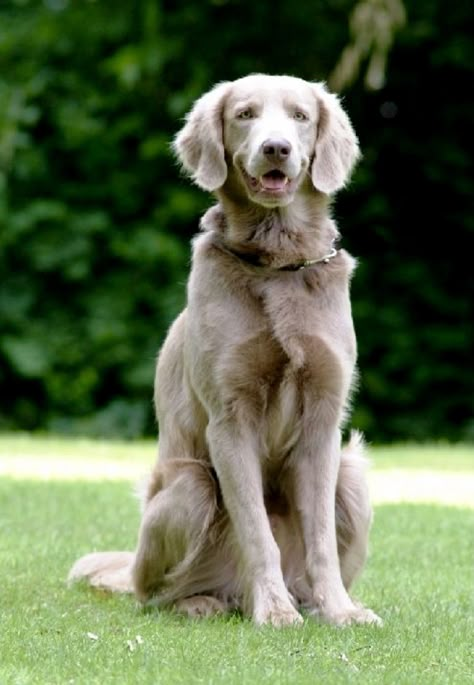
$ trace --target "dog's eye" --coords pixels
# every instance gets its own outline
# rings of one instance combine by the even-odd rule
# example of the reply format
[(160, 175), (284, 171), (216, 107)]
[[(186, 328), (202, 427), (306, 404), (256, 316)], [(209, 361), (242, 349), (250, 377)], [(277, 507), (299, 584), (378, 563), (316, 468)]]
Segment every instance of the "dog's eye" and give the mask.
[(294, 113), (293, 117), (295, 120), (303, 122), (303, 121), (307, 121), (309, 118), (305, 113), (299, 110), (296, 110)]
[(252, 109), (250, 108), (246, 108), (238, 113), (237, 116), (238, 119), (246, 120), (254, 118), (254, 114)]

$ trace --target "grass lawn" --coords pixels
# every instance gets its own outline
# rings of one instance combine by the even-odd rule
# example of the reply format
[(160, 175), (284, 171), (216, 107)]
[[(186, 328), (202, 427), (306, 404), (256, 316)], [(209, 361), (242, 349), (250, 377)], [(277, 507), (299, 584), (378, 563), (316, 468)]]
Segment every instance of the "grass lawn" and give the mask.
[(0, 685), (218, 684), (307, 684), (314, 683), (461, 684), (473, 683), (474, 587), (474, 449), (460, 446), (405, 446), (372, 448), (371, 488), (376, 510), (369, 563), (354, 593), (384, 618), (384, 628), (359, 627), (335, 629), (306, 620), (302, 628), (255, 629), (250, 622), (237, 616), (194, 622), (164, 611), (143, 611), (131, 597), (114, 597), (79, 586), (67, 588), (64, 580), (74, 559), (91, 550), (134, 548), (139, 516), (130, 484), (146, 471), (155, 456), (153, 443), (123, 444), (71, 441), (23, 436), (0, 436)]

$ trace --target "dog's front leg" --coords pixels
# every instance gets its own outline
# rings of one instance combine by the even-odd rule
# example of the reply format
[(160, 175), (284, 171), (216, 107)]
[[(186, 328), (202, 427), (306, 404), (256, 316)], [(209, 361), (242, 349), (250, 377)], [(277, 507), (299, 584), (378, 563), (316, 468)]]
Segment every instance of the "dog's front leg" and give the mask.
[(370, 610), (354, 605), (342, 582), (337, 546), (335, 511), (335, 494), (340, 461), (341, 448), (340, 433), (336, 426), (331, 430), (320, 429), (321, 422), (312, 420), (305, 424), (314, 428), (305, 431), (294, 455), (294, 494), (301, 521), (306, 557), (306, 571), (312, 587), (313, 607), (314, 613), (331, 624), (342, 625), (353, 623), (379, 623), (380, 619)]
[(267, 623), (277, 626), (281, 626), (301, 622), (301, 617), (294, 607), (285, 585), (281, 569), (280, 552), (272, 533), (264, 502), (261, 466), (259, 458), (256, 438), (249, 429), (230, 420), (213, 421), (208, 427), (207, 436), (212, 461), (218, 477), (225, 505), (230, 517), (239, 550), (240, 571), (243, 576), (244, 608), (258, 625)]

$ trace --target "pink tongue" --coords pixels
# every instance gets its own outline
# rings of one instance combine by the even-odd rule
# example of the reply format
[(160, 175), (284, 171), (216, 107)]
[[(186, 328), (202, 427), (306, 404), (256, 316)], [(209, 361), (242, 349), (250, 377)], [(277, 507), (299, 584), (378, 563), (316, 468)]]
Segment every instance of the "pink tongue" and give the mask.
[(260, 178), (260, 182), (263, 188), (267, 190), (282, 190), (286, 187), (287, 180), (286, 176), (281, 175), (272, 175), (268, 174), (270, 175), (265, 175)]

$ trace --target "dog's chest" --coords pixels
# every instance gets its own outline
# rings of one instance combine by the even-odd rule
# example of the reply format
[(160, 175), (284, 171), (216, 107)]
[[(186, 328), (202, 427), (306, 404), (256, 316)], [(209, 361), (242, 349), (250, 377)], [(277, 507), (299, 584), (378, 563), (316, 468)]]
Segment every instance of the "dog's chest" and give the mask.
[(198, 261), (189, 290), (189, 310), (192, 314), (188, 329), (188, 367), (197, 395), (210, 415), (219, 416), (243, 427), (252, 426), (265, 444), (262, 453), (282, 456), (297, 439), (306, 416), (329, 394), (334, 405), (342, 406), (349, 388), (355, 357), (355, 345), (348, 294), (348, 273), (341, 254), (336, 265), (313, 270), (313, 279), (309, 283), (306, 272), (280, 273), (271, 278), (256, 277), (236, 268), (230, 272), (229, 264), (211, 261), (217, 270), (212, 274), (206, 261)]
[(268, 285), (264, 283), (255, 289), (259, 304), (261, 322), (267, 334), (285, 355), (288, 364), (295, 372), (311, 365), (320, 350), (329, 346), (336, 357), (343, 353), (351, 341), (352, 323), (348, 298), (341, 297), (341, 289), (334, 288), (331, 283), (317, 281), (317, 273), (313, 280), (319, 285), (309, 288), (303, 274), (289, 274), (288, 278), (275, 281)]
[(328, 395), (342, 408), (352, 375), (353, 362), (337, 339), (336, 326), (322, 304), (315, 305), (310, 293), (302, 293), (295, 288), (289, 287), (277, 291), (273, 288), (267, 293), (259, 293), (260, 314), (258, 334), (251, 335), (235, 349), (230, 366), (233, 370), (232, 384), (238, 404), (250, 409), (251, 416), (260, 423), (259, 434), (263, 442), (263, 452), (268, 458), (269, 466), (277, 466), (298, 440), (305, 417)]

